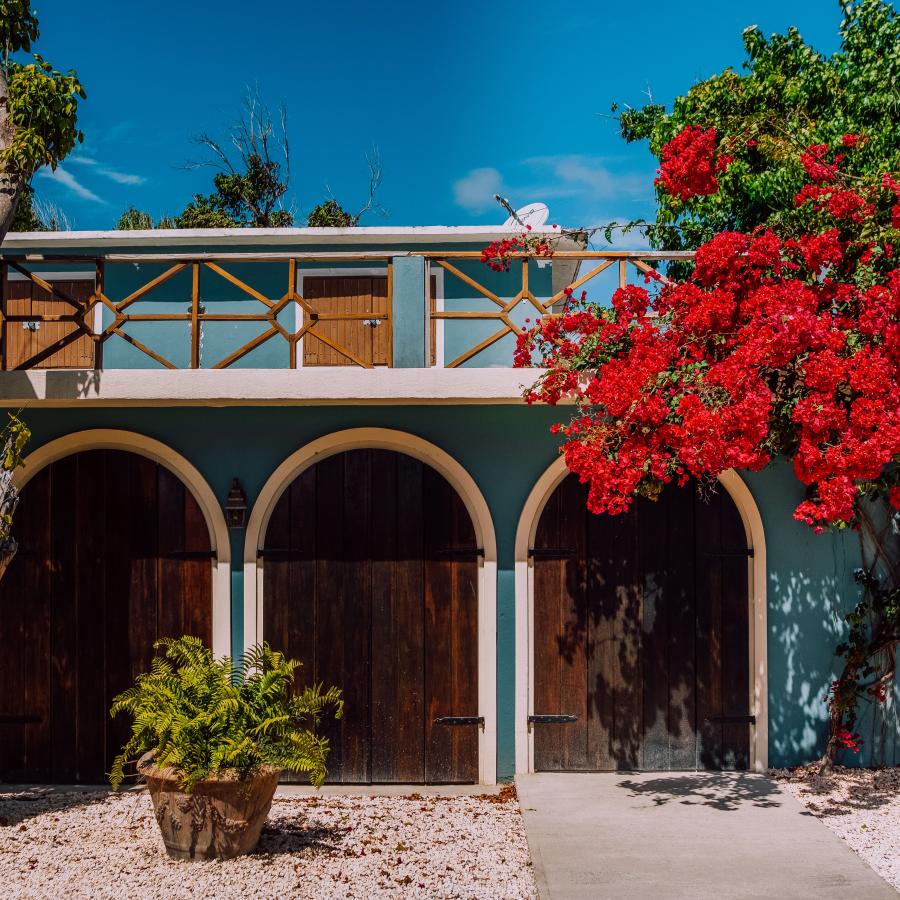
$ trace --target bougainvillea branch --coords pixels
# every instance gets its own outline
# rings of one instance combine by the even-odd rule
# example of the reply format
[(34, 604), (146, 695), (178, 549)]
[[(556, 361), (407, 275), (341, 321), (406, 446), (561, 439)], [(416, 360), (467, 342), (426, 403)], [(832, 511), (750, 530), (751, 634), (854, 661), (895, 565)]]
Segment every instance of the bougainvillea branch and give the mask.
[[(628, 509), (636, 496), (655, 498), (669, 483), (710, 482), (729, 468), (759, 471), (777, 457), (787, 458), (807, 492), (793, 516), (816, 529), (860, 528), (862, 504), (881, 499), (900, 511), (900, 274), (894, 246), (900, 239), (900, 180), (893, 172), (865, 180), (853, 171), (853, 155), (866, 145), (865, 135), (846, 134), (834, 145), (808, 146), (796, 160), (806, 177), (793, 202), (811, 224), (808, 232), (786, 238), (763, 226), (749, 233), (723, 231), (697, 249), (693, 270), (687, 277), (668, 280), (654, 291), (633, 284), (616, 290), (609, 307), (569, 292), (562, 315), (546, 316), (518, 337), (516, 365), (541, 364), (547, 371), (527, 395), (529, 402), (573, 401), (577, 410), (569, 423), (559, 427), (567, 466), (589, 487), (588, 504), (592, 512), (618, 514)], [(657, 183), (683, 201), (717, 192), (718, 179), (741, 153), (753, 154), (752, 141), (739, 149), (733, 138), (720, 142), (714, 129), (688, 126), (663, 148)], [(848, 725), (849, 692), (875, 656), (858, 639), (848, 657), (848, 673), (832, 694), (832, 711), (842, 708), (831, 737), (849, 748), (859, 744)], [(878, 643), (889, 633), (879, 626), (866, 632)]]

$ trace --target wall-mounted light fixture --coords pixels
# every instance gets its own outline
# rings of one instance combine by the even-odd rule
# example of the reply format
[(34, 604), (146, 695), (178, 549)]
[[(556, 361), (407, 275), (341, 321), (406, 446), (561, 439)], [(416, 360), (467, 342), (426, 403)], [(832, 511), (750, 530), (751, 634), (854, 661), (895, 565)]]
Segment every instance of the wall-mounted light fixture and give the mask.
[(246, 523), (247, 503), (245, 494), (238, 478), (233, 478), (233, 482), (225, 506), (225, 511), (227, 523), (229, 528), (243, 528)]

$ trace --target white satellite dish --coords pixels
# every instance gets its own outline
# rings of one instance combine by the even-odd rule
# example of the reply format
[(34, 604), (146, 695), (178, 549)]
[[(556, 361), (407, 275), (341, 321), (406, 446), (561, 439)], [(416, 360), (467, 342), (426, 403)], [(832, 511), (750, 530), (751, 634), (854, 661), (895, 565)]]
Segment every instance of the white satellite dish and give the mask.
[(526, 225), (530, 225), (533, 229), (542, 226), (548, 221), (549, 215), (549, 209), (546, 204), (539, 202), (535, 202), (516, 210), (515, 216), (510, 216), (506, 221), (502, 227), (512, 229)]

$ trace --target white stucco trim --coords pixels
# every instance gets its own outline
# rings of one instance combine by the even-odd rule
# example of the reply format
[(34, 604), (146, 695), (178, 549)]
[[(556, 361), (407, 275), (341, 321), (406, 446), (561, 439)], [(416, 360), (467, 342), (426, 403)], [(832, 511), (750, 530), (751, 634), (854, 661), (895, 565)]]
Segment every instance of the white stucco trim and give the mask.
[(65, 435), (42, 445), (27, 455), (23, 465), (13, 476), (14, 482), (20, 489), (43, 468), (60, 459), (84, 451), (100, 449), (122, 450), (146, 457), (167, 468), (183, 482), (198, 502), (208, 527), (211, 546), (216, 553), (212, 566), (212, 650), (218, 656), (231, 654), (230, 598), (231, 594), (230, 551), (229, 533), (222, 509), (214, 493), (198, 469), (183, 456), (162, 442), (138, 433), (119, 429), (90, 429)]
[[(323, 245), (401, 245), (479, 242), (508, 236), (521, 230), (516, 226), (429, 226), (361, 226), (342, 228), (288, 228), (160, 229), (127, 231), (111, 230), (48, 232), (22, 232), (8, 234), (3, 243), (4, 251), (22, 252), (31, 247), (46, 248), (52, 252), (60, 252), (66, 248), (87, 247), (102, 253), (115, 248), (148, 247), (166, 247), (184, 245), (248, 246), (271, 245), (293, 250), (300, 256), (306, 246)], [(560, 236), (560, 230), (542, 226), (533, 228), (533, 233)], [(580, 249), (579, 244), (564, 234), (560, 240), (567, 248)]]
[(255, 369), (231, 368), (223, 370), (111, 369), (42, 369), (0, 372), (0, 405), (57, 407), (90, 405), (145, 406), (313, 405), (318, 404), (388, 405), (407, 404), (520, 404), (523, 392), (541, 376), (542, 369), (486, 368), (387, 368), (362, 369), (354, 366), (315, 367), (296, 369)]
[[(541, 514), (552, 493), (569, 473), (561, 455), (543, 473), (530, 492), (519, 519), (515, 543), (515, 624), (516, 636), (515, 659), (516, 706), (515, 721), (515, 756), (517, 773), (534, 772), (533, 734), (528, 730), (527, 717), (533, 713), (534, 679), (532, 660), (533, 655), (534, 603), (533, 563), (529, 556)], [(750, 629), (750, 687), (749, 708), (756, 717), (756, 725), (751, 727), (750, 739), (751, 769), (764, 772), (768, 765), (767, 605), (766, 588), (766, 547), (762, 520), (753, 496), (736, 471), (730, 470), (720, 475), (719, 480), (737, 507), (744, 524), (748, 546), (754, 554), (748, 560), (748, 577)]]
[(283, 492), (303, 471), (330, 456), (353, 449), (369, 448), (390, 450), (411, 456), (432, 467), (444, 476), (462, 499), (472, 519), (478, 545), (485, 551), (479, 568), (478, 625), (478, 683), (479, 714), (485, 718), (485, 728), (479, 731), (479, 782), (493, 785), (496, 781), (496, 618), (497, 550), (495, 532), (487, 503), (472, 476), (449, 454), (434, 444), (412, 434), (390, 429), (370, 427), (348, 429), (332, 433), (311, 442), (286, 458), (267, 480), (254, 504), (246, 529), (244, 557), (244, 649), (252, 646), (263, 637), (262, 566), (257, 556), (272, 513)]

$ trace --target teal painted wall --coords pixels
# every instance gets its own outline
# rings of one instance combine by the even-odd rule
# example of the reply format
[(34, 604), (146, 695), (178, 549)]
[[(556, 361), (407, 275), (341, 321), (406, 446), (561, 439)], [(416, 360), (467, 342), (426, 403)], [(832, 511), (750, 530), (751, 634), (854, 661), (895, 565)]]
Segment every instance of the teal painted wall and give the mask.
[[(514, 758), (514, 538), (519, 515), (532, 485), (556, 456), (556, 442), (547, 429), (561, 412), (546, 407), (486, 406), (353, 406), (333, 407), (120, 409), (100, 408), (26, 410), (26, 417), (34, 432), (33, 447), (72, 431), (99, 427), (131, 429), (163, 441), (196, 465), (223, 503), (234, 477), (240, 477), (251, 506), (265, 480), (285, 457), (315, 438), (348, 427), (375, 426), (404, 430), (433, 442), (457, 459), (474, 477), (489, 505), (498, 539), (498, 772), (502, 777), (512, 774)], [(824, 693), (837, 668), (832, 652), (840, 632), (840, 613), (855, 604), (856, 592), (850, 576), (859, 559), (855, 535), (815, 535), (790, 517), (802, 494), (788, 466), (780, 464), (745, 478), (759, 506), (766, 532), (768, 555), (768, 628), (770, 764), (777, 767), (807, 761), (819, 752), (825, 730)], [(860, 761), (899, 761), (900, 727), (895, 717), (887, 721), (864, 721), (866, 751)], [(233, 537), (233, 647), (237, 652), (242, 642), (242, 532)]]

